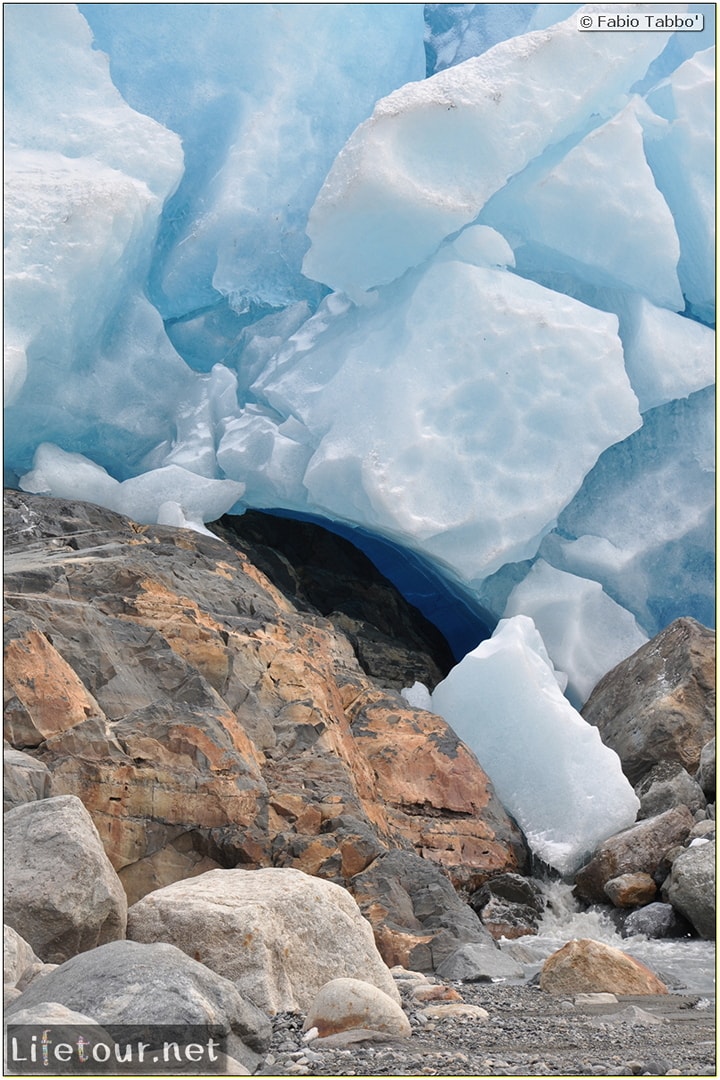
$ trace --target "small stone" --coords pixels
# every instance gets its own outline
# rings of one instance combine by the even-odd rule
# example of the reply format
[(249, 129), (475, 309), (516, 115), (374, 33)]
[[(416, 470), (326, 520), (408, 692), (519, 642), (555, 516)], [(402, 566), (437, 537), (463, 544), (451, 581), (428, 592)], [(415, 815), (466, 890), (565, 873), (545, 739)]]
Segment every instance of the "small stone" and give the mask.
[(466, 1019), (489, 1020), (489, 1015), (486, 1010), (479, 1006), (451, 1003), (453, 1004), (442, 1004), (428, 1007), (422, 1010), (422, 1013), (430, 1019), (443, 1020), (458, 1018)]

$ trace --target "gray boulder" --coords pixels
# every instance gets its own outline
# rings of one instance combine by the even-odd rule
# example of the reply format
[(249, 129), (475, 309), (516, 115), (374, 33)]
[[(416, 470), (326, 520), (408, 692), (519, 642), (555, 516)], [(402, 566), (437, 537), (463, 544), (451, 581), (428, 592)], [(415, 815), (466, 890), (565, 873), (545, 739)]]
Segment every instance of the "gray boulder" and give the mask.
[(653, 902), (628, 914), (622, 926), (621, 933), (623, 937), (630, 937), (636, 935), (642, 935), (652, 939), (677, 938), (692, 936), (692, 928), (685, 918), (668, 903), (658, 902)]
[(20, 750), (12, 749), (5, 749), (3, 755), (4, 784), (3, 789), (3, 808), (4, 812), (24, 803), (46, 798), (50, 793), (50, 773), (46, 765)]
[(686, 805), (693, 814), (700, 810), (705, 811), (706, 799), (701, 786), (693, 779), (679, 762), (663, 761), (652, 767), (635, 787), (635, 793), (640, 800), (641, 805), (638, 815), (639, 820), (653, 817), (677, 806)]
[(5, 814), (5, 858), (4, 889), (5, 921), (23, 937), (44, 962), (61, 963), (78, 953), (124, 936), (127, 917), (127, 899), (119, 879), (108, 859), (96, 828), (87, 810), (76, 796), (66, 795), (23, 804)]
[(479, 916), (483, 924), (490, 932), (494, 939), (504, 938), (511, 939), (537, 933), (539, 920), (544, 910), (544, 903), (540, 889), (534, 882), (518, 874), (508, 873), (492, 878), (470, 896), (469, 905)]
[(472, 982), (522, 978), (524, 974), (523, 968), (495, 947), (482, 944), (468, 943), (457, 949), (444, 960), (435, 971), (440, 978), (449, 981), (461, 981)]
[(707, 797), (714, 799), (716, 787), (715, 742), (714, 738), (706, 743), (701, 752), (699, 766), (695, 778), (698, 783)]
[(603, 742), (616, 751), (631, 783), (635, 784), (659, 761), (677, 761), (692, 774), (697, 770), (702, 748), (715, 734), (715, 633), (691, 618), (680, 618), (605, 675), (596, 686), (582, 710), (583, 717), (599, 729)]
[(8, 1021), (24, 1010), (35, 1009), (51, 1000), (93, 1019), (112, 1033), (115, 1025), (138, 1027), (151, 1032), (156, 1026), (166, 1030), (213, 1026), (217, 1026), (229, 1041), (228, 1051), (245, 1066), (254, 1069), (270, 1043), (271, 1026), (267, 1016), (243, 998), (234, 984), (189, 957), (174, 946), (160, 943), (148, 945), (130, 941), (116, 941), (74, 957), (29, 987), (6, 1011)]
[(695, 842), (674, 859), (669, 877), (663, 886), (663, 894), (676, 910), (690, 921), (702, 938), (715, 941), (716, 933), (715, 885), (715, 841)]
[(13, 988), (23, 991), (33, 979), (54, 969), (55, 965), (46, 965), (37, 957), (32, 948), (12, 927), (4, 925), (4, 989)]

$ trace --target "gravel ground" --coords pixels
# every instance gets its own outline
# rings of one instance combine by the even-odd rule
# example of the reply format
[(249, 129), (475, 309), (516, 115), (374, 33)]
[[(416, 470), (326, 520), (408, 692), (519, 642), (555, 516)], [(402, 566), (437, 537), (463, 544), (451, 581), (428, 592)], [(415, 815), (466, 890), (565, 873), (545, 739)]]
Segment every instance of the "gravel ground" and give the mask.
[(275, 1017), (273, 1042), (261, 1074), (266, 1075), (329, 1075), (340, 1076), (409, 1075), (531, 1076), (552, 1075), (645, 1075), (716, 1076), (715, 1000), (693, 995), (623, 997), (613, 1004), (584, 1004), (552, 997), (529, 985), (452, 983), (466, 1004), (483, 1007), (489, 1019), (428, 1019), (402, 983), (403, 1004), (413, 1029), (409, 1039), (358, 1043), (337, 1050), (303, 1040), (301, 1015), (284, 1013)]

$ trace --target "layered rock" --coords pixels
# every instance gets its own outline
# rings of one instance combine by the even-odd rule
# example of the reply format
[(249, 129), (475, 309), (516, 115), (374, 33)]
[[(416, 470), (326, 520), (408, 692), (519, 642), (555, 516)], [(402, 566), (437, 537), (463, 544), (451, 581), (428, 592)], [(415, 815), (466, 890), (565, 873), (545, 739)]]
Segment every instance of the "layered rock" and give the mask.
[(676, 620), (649, 642), (605, 675), (596, 686), (582, 710), (584, 718), (599, 729), (603, 742), (618, 753), (625, 773), (633, 784), (637, 784), (651, 768), (660, 762), (677, 762), (692, 775), (698, 769), (702, 748), (715, 734), (715, 633), (689, 617)]
[[(523, 870), (527, 853), (519, 829), (503, 810), (476, 759), (440, 719), (409, 707), (400, 694), (363, 672), (351, 641), (323, 616), (295, 606), (244, 554), (211, 536), (160, 526), (139, 526), (109, 510), (10, 491), (6, 495), (6, 738), (49, 769), (52, 795), (76, 794), (87, 808), (131, 902), (170, 883), (216, 868), (290, 866), (350, 887), (384, 853), (397, 848), (415, 854), (436, 883), (455, 882), (475, 889), (494, 874)], [(390, 903), (389, 920), (402, 927), (402, 916)], [(439, 930), (426, 925), (422, 932), (431, 942)]]

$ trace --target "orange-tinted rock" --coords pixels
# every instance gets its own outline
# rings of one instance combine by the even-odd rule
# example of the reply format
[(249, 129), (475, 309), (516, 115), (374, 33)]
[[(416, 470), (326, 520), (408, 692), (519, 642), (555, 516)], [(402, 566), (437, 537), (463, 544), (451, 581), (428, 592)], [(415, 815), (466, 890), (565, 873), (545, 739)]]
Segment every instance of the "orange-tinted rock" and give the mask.
[(644, 965), (616, 948), (603, 943), (587, 939), (571, 940), (546, 960), (540, 974), (540, 988), (555, 996), (571, 996), (575, 994), (608, 992), (618, 995), (668, 994), (668, 990), (664, 983)]
[[(353, 644), (332, 622), (309, 610), (299, 611), (243, 553), (212, 537), (162, 526), (139, 526), (103, 508), (11, 492), (6, 494), (7, 733), (12, 745), (32, 750), (50, 769), (52, 794), (77, 794), (90, 811), (110, 859), (134, 902), (147, 892), (214, 867), (292, 866), (351, 887), (388, 849), (407, 849), (442, 881), (445, 869), (456, 883), (473, 887), (499, 871), (521, 869), (526, 855), (520, 831), (503, 810), (476, 759), (439, 717), (410, 708), (396, 690), (383, 690), (360, 668)], [(408, 957), (404, 934), (427, 952), (438, 932), (404, 921), (393, 899), (383, 934), (393, 936), (398, 956)]]
[(622, 874), (607, 882), (604, 887), (605, 894), (616, 907), (632, 907), (644, 905), (654, 901), (657, 891), (656, 883), (650, 875), (645, 873)]

